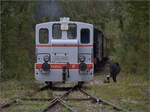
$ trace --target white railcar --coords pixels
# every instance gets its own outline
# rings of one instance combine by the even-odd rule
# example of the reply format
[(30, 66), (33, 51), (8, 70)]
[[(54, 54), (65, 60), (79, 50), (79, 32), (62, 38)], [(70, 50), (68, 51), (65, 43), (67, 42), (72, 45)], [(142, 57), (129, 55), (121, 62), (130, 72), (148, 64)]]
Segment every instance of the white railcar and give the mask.
[[(94, 58), (101, 62), (103, 57), (103, 36), (98, 33), (94, 34), (95, 31), (92, 24), (85, 23), (81, 22), (70, 21), (69, 18), (60, 18), (60, 21), (42, 23), (36, 25), (36, 53), (35, 74), (35, 79), (38, 80), (46, 82), (60, 82), (64, 81), (83, 82), (88, 81), (93, 79), (94, 69)], [(99, 46), (98, 51), (94, 50), (93, 46), (95, 46)], [(100, 41), (98, 45), (93, 45), (97, 40)], [(96, 39), (97, 36), (102, 36), (100, 37)]]

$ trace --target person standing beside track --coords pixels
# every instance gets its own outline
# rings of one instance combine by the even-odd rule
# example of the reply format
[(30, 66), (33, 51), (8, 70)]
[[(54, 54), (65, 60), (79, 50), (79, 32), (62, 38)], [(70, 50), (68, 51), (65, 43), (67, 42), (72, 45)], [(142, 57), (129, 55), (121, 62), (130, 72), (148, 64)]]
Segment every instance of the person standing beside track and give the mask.
[(112, 77), (113, 81), (116, 82), (117, 82), (117, 76), (120, 72), (120, 68), (119, 63), (115, 62), (113, 62), (107, 61), (105, 65), (105, 71), (106, 79), (108, 79), (103, 82), (106, 83), (110, 83), (110, 77)]

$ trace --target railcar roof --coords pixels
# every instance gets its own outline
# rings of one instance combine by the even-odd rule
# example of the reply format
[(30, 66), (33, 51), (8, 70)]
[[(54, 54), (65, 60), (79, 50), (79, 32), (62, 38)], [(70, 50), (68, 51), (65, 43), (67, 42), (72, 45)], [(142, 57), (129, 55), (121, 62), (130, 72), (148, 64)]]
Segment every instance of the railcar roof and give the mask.
[(96, 30), (97, 32), (104, 33), (102, 31), (96, 28), (93, 29)]
[(83, 22), (71, 21), (53, 21), (51, 22), (47, 22), (36, 24), (37, 25), (52, 24), (57, 23), (68, 23), (81, 24), (86, 24), (92, 26), (94, 25), (87, 23)]
[(109, 39), (109, 38), (105, 36), (107, 35), (104, 35), (103, 31), (102, 31), (98, 29), (94, 28), (95, 31), (103, 34), (104, 38)]

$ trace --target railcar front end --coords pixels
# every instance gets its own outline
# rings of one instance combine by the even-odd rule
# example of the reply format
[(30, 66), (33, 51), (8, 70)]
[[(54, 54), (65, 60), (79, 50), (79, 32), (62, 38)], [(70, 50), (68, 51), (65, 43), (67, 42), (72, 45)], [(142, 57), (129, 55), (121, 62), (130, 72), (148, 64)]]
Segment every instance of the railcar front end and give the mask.
[(93, 79), (94, 70), (93, 57), (93, 25), (91, 24), (79, 22), (70, 21), (69, 18), (60, 18), (60, 21), (43, 23), (39, 24), (36, 25), (36, 55), (35, 72), (35, 76), (36, 80), (38, 80), (46, 82), (61, 82), (65, 81), (82, 82), (88, 81)]

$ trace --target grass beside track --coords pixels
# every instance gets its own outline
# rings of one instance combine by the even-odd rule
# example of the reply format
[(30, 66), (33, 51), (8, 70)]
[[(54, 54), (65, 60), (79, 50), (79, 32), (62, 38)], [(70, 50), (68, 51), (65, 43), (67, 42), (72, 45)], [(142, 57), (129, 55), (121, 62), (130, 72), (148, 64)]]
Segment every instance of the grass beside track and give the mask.
[[(133, 112), (149, 112), (150, 110), (150, 106), (149, 108), (150, 101), (149, 80), (149, 76), (147, 75), (142, 75), (126, 74), (122, 73), (117, 77), (119, 82), (115, 83), (111, 80), (111, 82), (109, 83), (103, 83), (105, 76), (100, 73), (96, 73), (93, 81), (91, 81), (85, 84), (87, 88), (86, 92), (87, 91), (92, 95), (99, 97), (116, 105), (126, 109)], [(34, 90), (43, 86), (44, 84), (37, 81), (33, 80), (27, 80), (15, 81), (17, 80), (4, 81), (0, 83), (0, 106), (11, 100), (16, 97), (23, 97), (26, 93), (26, 97), (30, 97), (30, 96)], [(49, 105), (49, 102), (35, 101), (23, 101), (18, 99), (16, 106), (12, 106), (8, 108), (7, 112), (40, 112)], [(89, 102), (90, 101), (84, 102), (77, 102), (67, 101), (68, 105), (72, 106), (80, 112), (85, 112), (83, 111), (90, 112), (114, 112), (114, 110), (109, 106), (96, 105)], [(39, 93), (31, 97), (33, 98), (51, 98), (54, 96), (58, 96), (62, 94), (62, 92), (55, 92), (48, 90)], [(72, 94), (68, 96), (69, 98), (73, 97), (73, 98), (77, 97), (78, 98), (83, 97), (87, 98), (78, 92), (73, 92)], [(64, 112), (69, 111), (65, 108), (60, 111)], [(66, 84), (64, 85), (70, 85), (70, 83)]]

